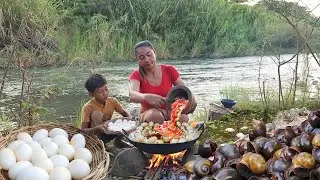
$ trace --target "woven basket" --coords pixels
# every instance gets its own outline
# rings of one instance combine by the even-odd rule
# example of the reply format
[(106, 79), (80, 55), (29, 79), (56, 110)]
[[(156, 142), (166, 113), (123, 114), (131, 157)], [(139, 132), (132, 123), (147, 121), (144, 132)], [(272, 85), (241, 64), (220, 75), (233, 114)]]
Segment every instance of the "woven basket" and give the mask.
[[(54, 128), (61, 128), (65, 130), (69, 135), (69, 139), (74, 135), (78, 133), (83, 134), (86, 140), (86, 146), (91, 152), (93, 157), (93, 161), (90, 165), (91, 172), (84, 180), (90, 179), (93, 180), (100, 180), (104, 179), (107, 174), (110, 161), (109, 155), (106, 151), (103, 142), (96, 137), (96, 136), (84, 133), (81, 129), (76, 128), (71, 125), (67, 124), (48, 123), (46, 124), (42, 124), (31, 126), (27, 126), (9, 133), (7, 136), (0, 138), (0, 149), (6, 147), (10, 142), (15, 140), (18, 133), (22, 132), (26, 132), (30, 134), (30, 135), (34, 134), (37, 130), (42, 129), (46, 129), (49, 131)], [(0, 173), (0, 180), (9, 180), (7, 171), (1, 170)]]

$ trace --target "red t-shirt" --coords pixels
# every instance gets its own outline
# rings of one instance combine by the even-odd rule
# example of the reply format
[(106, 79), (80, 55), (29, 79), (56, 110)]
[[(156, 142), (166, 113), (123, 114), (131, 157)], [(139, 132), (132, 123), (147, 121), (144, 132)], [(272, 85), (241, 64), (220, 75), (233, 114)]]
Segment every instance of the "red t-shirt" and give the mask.
[[(173, 86), (173, 84), (179, 77), (179, 73), (176, 68), (170, 65), (161, 65), (162, 75), (162, 80), (160, 85), (158, 86), (154, 86), (149, 83), (146, 79), (144, 81), (141, 77), (138, 69), (132, 72), (130, 76), (130, 80), (138, 80), (140, 83), (140, 92), (143, 93), (147, 93), (156, 94), (165, 97), (167, 96), (167, 94)], [(142, 102), (141, 105), (144, 110), (148, 109), (152, 107), (151, 105), (145, 102)], [(165, 109), (166, 109), (166, 105), (164, 105), (160, 108)]]

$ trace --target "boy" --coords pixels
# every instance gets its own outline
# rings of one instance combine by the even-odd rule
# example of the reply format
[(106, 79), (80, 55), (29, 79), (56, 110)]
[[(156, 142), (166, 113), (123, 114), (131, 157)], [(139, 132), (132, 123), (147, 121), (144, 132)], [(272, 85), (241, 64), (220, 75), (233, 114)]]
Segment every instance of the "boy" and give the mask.
[(105, 122), (111, 119), (114, 111), (118, 112), (124, 117), (131, 117), (130, 113), (125, 110), (117, 100), (118, 99), (109, 96), (109, 91), (106, 80), (102, 75), (98, 74), (93, 74), (86, 80), (85, 87), (92, 98), (83, 106), (81, 114), (81, 123), (82, 121), (81, 129), (87, 132), (95, 134), (103, 140), (112, 140), (115, 136), (108, 138), (106, 135), (107, 131), (104, 125)]

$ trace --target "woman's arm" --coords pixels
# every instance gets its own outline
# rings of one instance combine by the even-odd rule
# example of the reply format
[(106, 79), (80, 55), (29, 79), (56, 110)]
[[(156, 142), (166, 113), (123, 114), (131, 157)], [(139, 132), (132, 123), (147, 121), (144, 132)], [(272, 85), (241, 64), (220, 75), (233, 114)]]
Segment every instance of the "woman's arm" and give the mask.
[(140, 82), (136, 80), (130, 80), (130, 89), (129, 94), (131, 103), (132, 102), (139, 103), (146, 102), (154, 107), (160, 108), (158, 107), (160, 107), (167, 102), (166, 98), (156, 94), (145, 93), (140, 93)]
[(185, 86), (185, 84), (183, 80), (182, 80), (180, 76), (179, 76), (177, 80), (173, 83), (174, 86), (178, 85), (182, 85)]
[(140, 93), (140, 82), (137, 80), (130, 80), (130, 84), (129, 97), (131, 102), (140, 103), (144, 101), (144, 96), (146, 96), (142, 93)]

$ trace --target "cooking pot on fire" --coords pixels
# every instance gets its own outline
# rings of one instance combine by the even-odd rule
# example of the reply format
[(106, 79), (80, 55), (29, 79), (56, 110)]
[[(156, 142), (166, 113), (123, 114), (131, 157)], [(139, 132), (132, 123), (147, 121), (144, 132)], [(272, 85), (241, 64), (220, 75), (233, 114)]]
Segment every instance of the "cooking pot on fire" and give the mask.
[(130, 138), (128, 133), (124, 130), (122, 130), (123, 132), (124, 137), (133, 145), (141, 151), (153, 154), (163, 154), (163, 155), (175, 153), (180, 152), (189, 148), (193, 146), (197, 140), (198, 140), (205, 130), (206, 128), (205, 124), (203, 122), (199, 122), (199, 123), (196, 128), (197, 134), (197, 136), (192, 140), (184, 142), (178, 143), (172, 143), (154, 144), (150, 144), (139, 142), (134, 141)]

